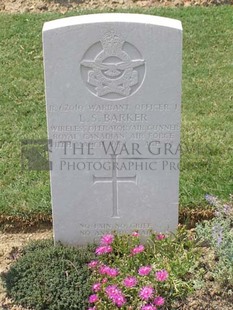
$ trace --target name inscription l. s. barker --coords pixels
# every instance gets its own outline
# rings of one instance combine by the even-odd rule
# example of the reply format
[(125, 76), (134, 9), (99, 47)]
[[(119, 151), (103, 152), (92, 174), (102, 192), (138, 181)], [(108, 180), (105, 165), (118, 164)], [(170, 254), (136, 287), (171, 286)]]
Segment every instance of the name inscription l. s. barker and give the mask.
[[(172, 231), (176, 228), (178, 217), (178, 196), (181, 80), (181, 49), (182, 29), (179, 21), (151, 16), (128, 14), (99, 14), (97, 15), (68, 18), (46, 23), (43, 32), (48, 128), (49, 138), (53, 140), (51, 181), (54, 230), (55, 240), (71, 244), (82, 244), (92, 241), (102, 233), (112, 230), (123, 232), (138, 230), (144, 235), (148, 234), (149, 229), (160, 231)], [(104, 228), (98, 227), (96, 223), (106, 223)], [(146, 222), (148, 227), (139, 227)]]

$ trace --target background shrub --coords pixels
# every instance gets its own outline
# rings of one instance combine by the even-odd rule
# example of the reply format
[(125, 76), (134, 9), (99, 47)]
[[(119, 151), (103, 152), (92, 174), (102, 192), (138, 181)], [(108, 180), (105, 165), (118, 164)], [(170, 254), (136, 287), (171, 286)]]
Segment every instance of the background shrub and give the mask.
[(37, 310), (60, 310), (87, 309), (87, 300), (90, 293), (89, 272), (86, 264), (93, 258), (94, 254), (93, 247), (89, 246), (85, 248), (81, 248), (65, 247), (61, 245), (54, 246), (51, 240), (34, 242), (24, 249), (22, 255), (12, 266), (4, 278), (8, 294), (17, 304)]
[(209, 195), (208, 194), (206, 198), (209, 203), (215, 207), (215, 216), (212, 220), (208, 221), (204, 221), (200, 223), (196, 226), (196, 230), (197, 236), (203, 244), (209, 247), (214, 251), (216, 263), (215, 267), (211, 271), (212, 275), (225, 289), (229, 288), (232, 293), (233, 286), (233, 197), (230, 195), (230, 203), (223, 203), (216, 197)]

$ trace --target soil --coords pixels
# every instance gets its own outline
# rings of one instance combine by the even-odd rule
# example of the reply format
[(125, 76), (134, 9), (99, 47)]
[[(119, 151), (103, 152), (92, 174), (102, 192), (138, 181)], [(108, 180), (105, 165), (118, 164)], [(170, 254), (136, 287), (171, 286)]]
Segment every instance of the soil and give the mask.
[(214, 5), (229, 4), (233, 4), (233, 0), (0, 0), (0, 12), (13, 13), (23, 13), (30, 12), (34, 13), (53, 12), (59, 12), (63, 14), (69, 11), (74, 11), (86, 9), (107, 9), (125, 8), (142, 7), (146, 8), (153, 7), (165, 7), (186, 6), (184, 7), (193, 6), (205, 6)]

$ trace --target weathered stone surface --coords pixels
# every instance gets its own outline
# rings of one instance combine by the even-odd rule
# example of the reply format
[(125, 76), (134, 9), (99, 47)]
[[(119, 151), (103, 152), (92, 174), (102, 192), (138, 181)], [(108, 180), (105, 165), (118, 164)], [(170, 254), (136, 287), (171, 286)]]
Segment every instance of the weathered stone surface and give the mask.
[(53, 140), (53, 145), (50, 159), (53, 166), (51, 177), (53, 212), (55, 239), (70, 244), (85, 243), (100, 237), (103, 233), (115, 230), (123, 233), (138, 229), (145, 237), (150, 229), (163, 232), (175, 230), (178, 222), (179, 145), (180, 129), (181, 77), (181, 60), (182, 30), (180, 21), (170, 19), (145, 15), (123, 14), (99, 14), (62, 19), (46, 23), (43, 30), (44, 54), (48, 127), (49, 138)]

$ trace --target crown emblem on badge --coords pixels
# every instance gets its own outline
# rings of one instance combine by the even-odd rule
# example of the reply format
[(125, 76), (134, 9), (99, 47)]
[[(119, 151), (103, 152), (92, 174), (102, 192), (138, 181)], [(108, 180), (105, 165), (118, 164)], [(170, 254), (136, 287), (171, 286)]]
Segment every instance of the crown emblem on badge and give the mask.
[(93, 88), (95, 95), (106, 98), (107, 94), (115, 94), (116, 99), (127, 97), (133, 92), (133, 87), (140, 87), (139, 74), (137, 70), (140, 66), (145, 66), (145, 62), (144, 59), (132, 59), (129, 53), (124, 48), (125, 41), (117, 34), (113, 31), (107, 32), (100, 41), (102, 49), (92, 60), (83, 59), (80, 65), (88, 69), (87, 80), (87, 84)]
[(123, 40), (113, 32), (110, 32), (106, 34), (101, 41), (104, 51), (110, 55), (117, 55), (122, 49), (123, 43), (124, 45), (124, 40)]

